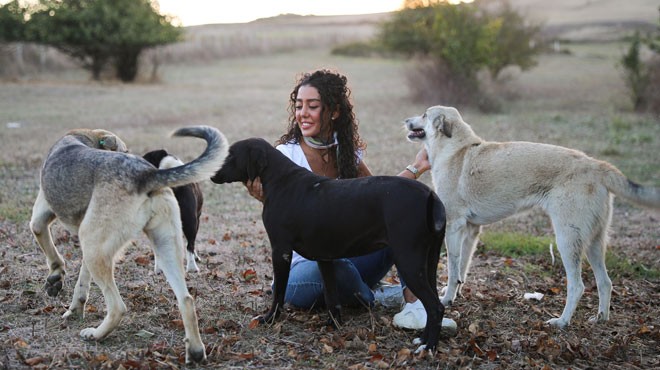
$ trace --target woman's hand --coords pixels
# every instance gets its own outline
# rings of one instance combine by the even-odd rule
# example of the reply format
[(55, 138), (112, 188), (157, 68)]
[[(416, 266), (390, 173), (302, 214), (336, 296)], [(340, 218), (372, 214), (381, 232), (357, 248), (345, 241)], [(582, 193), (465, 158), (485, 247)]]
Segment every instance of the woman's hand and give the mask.
[(263, 191), (263, 187), (259, 177), (258, 177), (251, 181), (249, 180), (243, 185), (245, 185), (250, 195), (261, 202), (263, 202), (265, 198), (264, 192)]
[(425, 172), (429, 170), (431, 167), (431, 165), (428, 159), (428, 154), (425, 148), (422, 148), (417, 154), (415, 160), (412, 165), (419, 170), (420, 174), (420, 175)]
[(417, 154), (414, 161), (411, 165), (414, 168), (410, 169), (406, 169), (399, 173), (399, 176), (415, 179), (419, 178), (422, 174), (430, 169), (431, 165), (428, 159), (428, 154), (425, 148), (422, 148)]

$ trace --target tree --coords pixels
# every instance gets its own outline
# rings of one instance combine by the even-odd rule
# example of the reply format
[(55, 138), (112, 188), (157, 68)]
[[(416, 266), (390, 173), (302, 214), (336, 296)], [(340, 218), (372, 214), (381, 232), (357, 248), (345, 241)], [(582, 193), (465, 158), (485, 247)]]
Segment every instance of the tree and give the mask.
[[(409, 56), (420, 55), (426, 60), (423, 64), (424, 74), (441, 79), (435, 83), (441, 87), (453, 86), (460, 89), (460, 94), (481, 99), (479, 94), (478, 72), (485, 69), (489, 71), (493, 79), (497, 79), (504, 67), (516, 65), (525, 70), (535, 65), (535, 57), (540, 51), (534, 42), (540, 31), (539, 25), (531, 25), (506, 2), (499, 3), (494, 8), (491, 2), (462, 3), (454, 5), (442, 0), (405, 0), (403, 10), (396, 12), (390, 20), (382, 24), (379, 35), (379, 40), (387, 49)], [(448, 91), (444, 96), (455, 96), (460, 99), (459, 91)]]
[(98, 80), (104, 67), (111, 61), (114, 65), (116, 77), (125, 82), (133, 81), (137, 76), (139, 56), (145, 49), (178, 41), (182, 35), (182, 29), (171, 24), (171, 19), (158, 13), (157, 3), (147, 0), (41, 0), (38, 6), (33, 9), (30, 19), (27, 23), (27, 40), (52, 46), (78, 60), (84, 68), (90, 70), (94, 79)]
[(18, 0), (13, 0), (2, 6), (0, 6), (0, 42), (14, 42), (22, 40), (24, 37), (25, 23), (25, 12), (24, 8), (20, 6)]

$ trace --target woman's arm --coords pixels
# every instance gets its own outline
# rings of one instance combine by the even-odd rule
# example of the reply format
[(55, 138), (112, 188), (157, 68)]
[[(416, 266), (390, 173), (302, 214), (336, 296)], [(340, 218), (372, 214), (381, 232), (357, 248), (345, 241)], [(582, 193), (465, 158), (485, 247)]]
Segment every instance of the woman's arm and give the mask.
[(424, 172), (428, 171), (431, 167), (430, 163), (428, 159), (428, 154), (425, 148), (422, 148), (417, 154), (414, 162), (405, 169), (397, 175), (404, 177), (412, 179), (418, 179)]

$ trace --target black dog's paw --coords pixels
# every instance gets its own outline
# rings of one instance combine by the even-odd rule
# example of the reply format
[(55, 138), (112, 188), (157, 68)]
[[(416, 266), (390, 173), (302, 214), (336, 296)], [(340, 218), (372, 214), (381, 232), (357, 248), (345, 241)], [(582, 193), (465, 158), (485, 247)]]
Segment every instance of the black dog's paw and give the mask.
[(63, 287), (62, 279), (61, 275), (52, 275), (48, 277), (44, 288), (49, 296), (54, 297), (56, 297)]
[(325, 324), (325, 326), (331, 327), (334, 329), (340, 329), (342, 322), (341, 316), (338, 314), (333, 315), (331, 312)]

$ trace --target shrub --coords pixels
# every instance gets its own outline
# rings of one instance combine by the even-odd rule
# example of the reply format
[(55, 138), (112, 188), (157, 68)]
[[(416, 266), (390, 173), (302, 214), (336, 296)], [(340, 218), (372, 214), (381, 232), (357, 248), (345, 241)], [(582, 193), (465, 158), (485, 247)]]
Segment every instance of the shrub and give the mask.
[(522, 16), (516, 12), (505, 2), (498, 3), (499, 6), (487, 8), (480, 2), (453, 5), (441, 0), (407, 0), (404, 4), (404, 9), (395, 13), (392, 19), (382, 24), (378, 39), (386, 48), (423, 61), (413, 66), (419, 70), (411, 75), (411, 89), (416, 96), (428, 96), (428, 92), (432, 91), (450, 99), (442, 101), (449, 104), (460, 102), (492, 107), (492, 102), (480, 90), (478, 75), (481, 70), (489, 70), (492, 79), (497, 79), (504, 68), (514, 65), (526, 70), (535, 65), (535, 57), (542, 49), (535, 47), (541, 43), (534, 40), (541, 29), (536, 25), (528, 25)]

